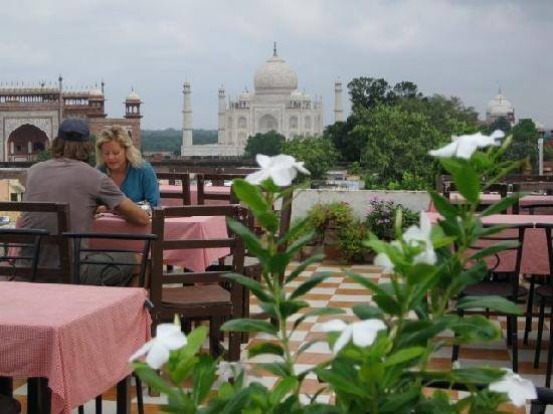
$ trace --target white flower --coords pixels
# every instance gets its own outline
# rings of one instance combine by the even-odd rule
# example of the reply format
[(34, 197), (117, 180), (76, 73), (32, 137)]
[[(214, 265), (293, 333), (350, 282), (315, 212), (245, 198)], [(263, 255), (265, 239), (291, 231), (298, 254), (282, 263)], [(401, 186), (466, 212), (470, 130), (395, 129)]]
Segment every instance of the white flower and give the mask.
[(383, 269), (384, 273), (389, 273), (393, 272), (394, 268), (394, 264), (386, 253), (381, 252), (377, 254), (373, 262), (375, 266), (381, 266)]
[(437, 256), (434, 250), (431, 239), (431, 231), (432, 227), (431, 222), (427, 214), (421, 211), (420, 218), (420, 227), (414, 226), (409, 227), (403, 235), (403, 240), (410, 244), (417, 244), (423, 242), (426, 249), (414, 258), (414, 263), (426, 263), (432, 265), (437, 262)]
[(282, 154), (272, 157), (257, 153), (256, 160), (261, 168), (261, 170), (248, 175), (245, 179), (252, 184), (259, 184), (270, 177), (277, 186), (287, 186), (291, 184), (293, 180), (297, 175), (298, 171), (304, 174), (311, 174), (308, 170), (303, 167), (304, 162), (297, 162), (294, 157)]
[(374, 341), (378, 332), (387, 328), (383, 321), (379, 319), (370, 319), (354, 322), (349, 325), (343, 321), (338, 319), (334, 319), (323, 324), (322, 328), (324, 332), (341, 332), (341, 334), (334, 345), (333, 352), (338, 353), (351, 339), (354, 344), (360, 347), (366, 347), (371, 345)]
[(517, 374), (513, 373), (512, 369), (503, 368), (505, 374), (503, 378), (489, 385), (490, 391), (501, 393), (506, 393), (513, 404), (517, 406), (521, 406), (525, 404), (527, 400), (537, 399), (537, 395), (535, 387), (531, 381), (524, 379)]
[(429, 155), (437, 157), (457, 157), (466, 159), (470, 159), (472, 155), (476, 150), (478, 148), (483, 148), (492, 145), (497, 146), (499, 145), (498, 138), (504, 137), (504, 133), (500, 130), (496, 130), (489, 136), (483, 134), (479, 132), (471, 135), (467, 135), (452, 137), (453, 142), (439, 149), (429, 151)]
[(156, 331), (156, 337), (152, 339), (144, 345), (130, 357), (129, 362), (132, 362), (141, 356), (146, 355), (145, 361), (152, 369), (159, 369), (168, 361), (171, 350), (176, 350), (186, 345), (187, 341), (186, 337), (182, 332), (180, 326), (173, 324), (165, 323), (157, 326)]

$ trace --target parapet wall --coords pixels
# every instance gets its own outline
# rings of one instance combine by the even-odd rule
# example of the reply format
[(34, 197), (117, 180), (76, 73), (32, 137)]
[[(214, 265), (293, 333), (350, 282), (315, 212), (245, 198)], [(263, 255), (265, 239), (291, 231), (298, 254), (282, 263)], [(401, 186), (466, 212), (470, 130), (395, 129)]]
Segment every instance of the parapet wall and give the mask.
[(304, 217), (311, 206), (318, 203), (329, 203), (338, 201), (346, 201), (352, 206), (355, 213), (362, 219), (367, 213), (370, 200), (377, 198), (383, 200), (391, 200), (415, 211), (421, 211), (426, 210), (430, 203), (430, 197), (428, 193), (424, 191), (405, 191), (369, 190), (345, 190), (323, 189), (307, 189), (297, 191), (294, 195), (292, 214), (292, 219)]

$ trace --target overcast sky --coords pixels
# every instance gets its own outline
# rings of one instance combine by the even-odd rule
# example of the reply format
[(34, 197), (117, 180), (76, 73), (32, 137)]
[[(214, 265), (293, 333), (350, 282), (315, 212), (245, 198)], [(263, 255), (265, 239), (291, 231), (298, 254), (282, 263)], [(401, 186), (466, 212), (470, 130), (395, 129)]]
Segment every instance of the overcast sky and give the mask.
[(499, 86), (515, 108), (517, 118), (530, 117), (553, 128), (553, 0), (539, 0), (232, 0), (3, 0), (0, 16), (0, 82), (21, 84), (56, 83), (59, 74), (63, 75), (65, 88), (74, 89), (93, 87), (104, 79), (108, 116), (120, 118), (125, 110), (122, 103), (132, 87), (142, 97), (143, 129), (182, 128), (182, 85), (185, 80), (192, 84), (193, 128), (217, 129), (217, 90), (222, 84), (232, 99), (246, 88), (252, 92), (254, 72), (272, 55), (273, 41), (277, 41), (279, 54), (298, 74), (298, 87), (313, 96), (322, 95), (325, 111), (325, 125), (333, 122), (334, 82), (339, 76), (344, 84), (344, 106), (349, 113), (349, 102), (345, 86), (352, 78), (360, 76), (384, 78), (393, 84), (403, 80), (415, 82), (424, 94), (439, 94), (458, 97), (468, 106), (473, 106), (483, 119), (487, 103), (497, 94)]

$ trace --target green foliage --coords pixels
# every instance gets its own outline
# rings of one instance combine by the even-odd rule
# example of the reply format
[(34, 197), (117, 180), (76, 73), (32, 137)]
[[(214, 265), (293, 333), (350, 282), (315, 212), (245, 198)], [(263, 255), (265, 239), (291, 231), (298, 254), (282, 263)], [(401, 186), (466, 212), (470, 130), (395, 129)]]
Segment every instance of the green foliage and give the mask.
[(269, 156), (280, 155), (282, 146), (285, 141), (285, 137), (275, 131), (270, 131), (266, 133), (258, 133), (248, 138), (245, 148), (245, 157), (253, 158), (258, 154), (263, 154)]
[(362, 156), (362, 164), (368, 174), (374, 175), (373, 180), (380, 185), (393, 181), (402, 182), (405, 171), (413, 175), (417, 181), (423, 181), (426, 189), (433, 188), (435, 176), (438, 170), (438, 166), (434, 159), (427, 154), (429, 150), (438, 146), (439, 142), (446, 141), (445, 137), (432, 125), (424, 114), (416, 112), (409, 112), (397, 107), (380, 106), (373, 110), (363, 112), (362, 120), (356, 127), (357, 131), (365, 136), (368, 143)]
[(338, 248), (341, 260), (347, 263), (361, 263), (366, 262), (366, 254), (368, 254), (370, 250), (365, 246), (364, 242), (368, 237), (369, 231), (365, 223), (358, 219), (354, 219), (338, 228)]
[(509, 148), (505, 151), (504, 158), (506, 160), (525, 160), (524, 166), (525, 164), (528, 173), (537, 173), (538, 165), (538, 156), (539, 156), (537, 143), (539, 135), (534, 123), (531, 119), (521, 119), (511, 130), (512, 142)]
[(318, 137), (303, 137), (299, 136), (283, 143), (282, 150), (285, 153), (293, 156), (297, 159), (301, 159), (305, 163), (305, 167), (309, 170), (311, 174), (309, 178), (314, 180), (323, 179), (326, 173), (335, 166), (338, 156), (336, 149), (329, 139)]
[(404, 230), (413, 225), (416, 225), (419, 221), (419, 213), (390, 200), (383, 200), (376, 197), (370, 200), (367, 214), (364, 222), (370, 232), (380, 239), (385, 240), (391, 240), (395, 238), (396, 234), (396, 223), (398, 215), (398, 211), (401, 211), (401, 222), (400, 229)]
[[(168, 128), (163, 130), (141, 130), (141, 150), (144, 151), (161, 152), (170, 151), (175, 154), (180, 154), (182, 143), (182, 130), (178, 129)], [(218, 142), (218, 134), (217, 130), (194, 129), (192, 132), (193, 134), (193, 144), (197, 145), (214, 144)]]
[(423, 95), (418, 92), (418, 88), (414, 83), (406, 81), (400, 82), (392, 87), (386, 80), (381, 78), (377, 79), (368, 77), (355, 78), (348, 84), (348, 88), (351, 99), (353, 111), (356, 111), (362, 108), (367, 109), (371, 109), (381, 105), (392, 106), (402, 99), (420, 98)]
[(349, 224), (354, 220), (354, 214), (351, 205), (346, 202), (334, 202), (330, 203), (318, 203), (314, 205), (307, 211), (306, 218), (306, 223), (304, 227), (305, 232), (309, 232), (314, 231), (319, 238), (322, 238), (326, 229), (330, 227), (340, 228)]

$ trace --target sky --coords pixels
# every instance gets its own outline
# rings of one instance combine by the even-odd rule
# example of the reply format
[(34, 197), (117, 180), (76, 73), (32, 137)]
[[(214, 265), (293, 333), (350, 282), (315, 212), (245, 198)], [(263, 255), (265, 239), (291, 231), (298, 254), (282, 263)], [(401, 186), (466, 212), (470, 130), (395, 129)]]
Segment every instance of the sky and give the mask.
[(125, 96), (133, 89), (142, 98), (143, 129), (182, 128), (182, 85), (187, 80), (191, 85), (193, 128), (217, 129), (218, 87), (223, 86), (232, 100), (246, 88), (252, 92), (255, 72), (272, 54), (273, 42), (277, 41), (278, 53), (297, 73), (299, 90), (323, 98), (325, 125), (333, 123), (334, 83), (339, 77), (344, 85), (344, 107), (347, 115), (350, 108), (346, 85), (354, 78), (362, 76), (386, 79), (391, 85), (404, 80), (414, 82), (425, 95), (458, 96), (465, 105), (474, 107), (484, 120), (487, 103), (501, 90), (514, 107), (516, 118), (531, 118), (553, 129), (553, 0), (171, 0), (18, 0), (3, 2), (0, 17), (0, 83), (21, 85), (56, 84), (59, 74), (63, 76), (64, 88), (81, 90), (105, 83), (106, 109), (109, 117), (123, 117)]

